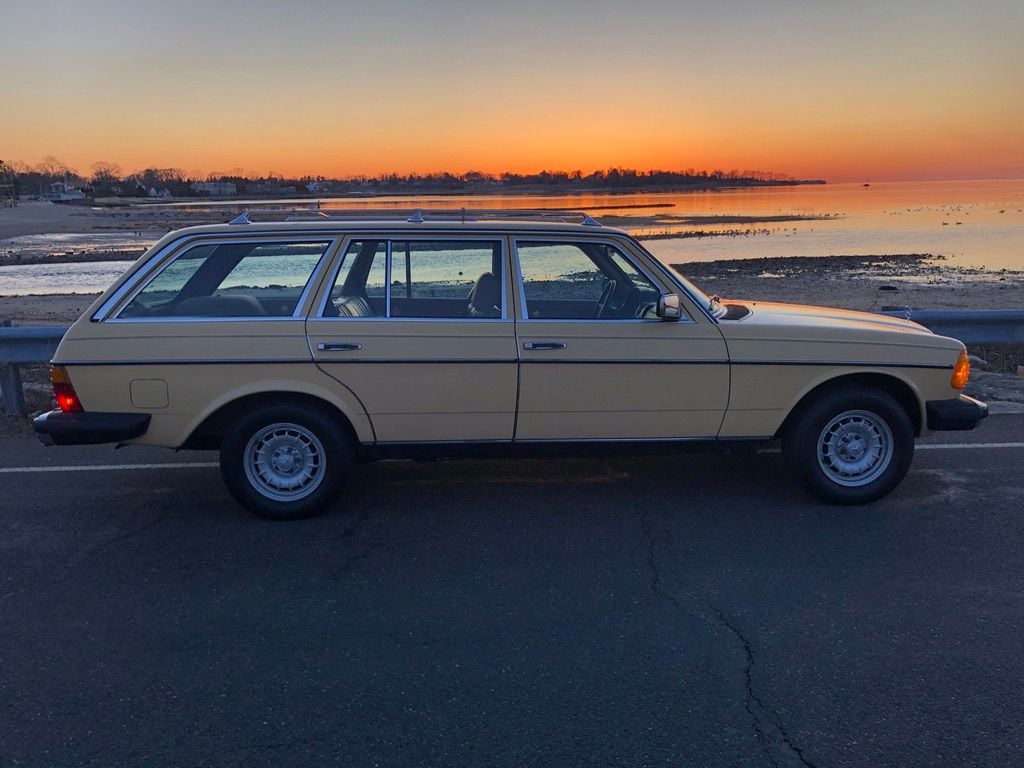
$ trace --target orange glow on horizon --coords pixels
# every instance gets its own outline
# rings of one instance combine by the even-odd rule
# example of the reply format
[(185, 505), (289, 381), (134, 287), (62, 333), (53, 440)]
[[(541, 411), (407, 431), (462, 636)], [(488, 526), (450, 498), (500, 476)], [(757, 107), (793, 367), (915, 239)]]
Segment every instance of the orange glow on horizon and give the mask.
[[(14, 33), (0, 50), (0, 65), (6, 73), (0, 125), (0, 158), (34, 164), (52, 154), (85, 176), (96, 161), (117, 162), (125, 172), (168, 166), (199, 175), (243, 169), (250, 173), (329, 177), (439, 171), (527, 172), (607, 169), (754, 170), (833, 181), (1024, 177), (1024, 100), (1019, 98), (1024, 60), (1024, 7), (1016, 0), (992, 0), (986, 11), (945, 1), (866, 16), (852, 7), (809, 9), (796, 0), (763, 6), (696, 8), (672, 3), (635, 7), (595, 0), (587, 13), (528, 0), (515, 7), (487, 9), (455, 0), (423, 5), (383, 2), (367, 8), (318, 4), (315, 11), (254, 0), (247, 15), (197, 0), (128, 10), (119, 0), (96, 0), (90, 4), (4, 5), (0, 22)], [(358, 29), (386, 30), (386, 34), (351, 34)], [(529, 20), (543, 9), (544, 24)]]

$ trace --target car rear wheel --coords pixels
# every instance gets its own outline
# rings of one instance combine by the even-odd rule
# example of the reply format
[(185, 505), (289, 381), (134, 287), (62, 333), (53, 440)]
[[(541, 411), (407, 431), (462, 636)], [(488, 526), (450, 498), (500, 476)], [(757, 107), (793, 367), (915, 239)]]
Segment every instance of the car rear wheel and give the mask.
[(281, 520), (303, 519), (320, 513), (332, 503), (342, 488), (352, 461), (352, 446), (341, 426), (323, 409), (302, 405), (283, 404), (265, 408), (244, 418), (226, 434), (221, 447), (220, 462), (222, 476), (230, 492), (248, 510), (265, 518)]
[(911, 466), (914, 449), (913, 427), (907, 413), (893, 397), (883, 391), (864, 388), (848, 388), (825, 393), (801, 410), (783, 436), (784, 454), (793, 473), (810, 492), (827, 502), (839, 504), (865, 504), (883, 497), (899, 484)]

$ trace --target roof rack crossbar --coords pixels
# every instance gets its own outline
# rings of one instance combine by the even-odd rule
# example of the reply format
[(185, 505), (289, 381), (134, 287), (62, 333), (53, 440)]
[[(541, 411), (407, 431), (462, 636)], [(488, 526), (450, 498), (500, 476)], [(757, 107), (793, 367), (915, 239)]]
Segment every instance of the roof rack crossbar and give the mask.
[(228, 223), (235, 225), (255, 224), (253, 217), (269, 217), (269, 221), (279, 220), (294, 221), (313, 219), (339, 220), (354, 219), (373, 221), (406, 221), (412, 223), (458, 221), (462, 223), (487, 221), (550, 220), (566, 223), (577, 223), (582, 226), (598, 227), (602, 224), (584, 211), (568, 209), (474, 209), (461, 208), (455, 209), (408, 209), (394, 208), (380, 209), (352, 208), (326, 210), (310, 207), (309, 209), (299, 208), (257, 208), (245, 210)]
[(251, 218), (254, 215), (265, 216), (285, 216), (284, 221), (294, 221), (309, 218), (315, 218), (327, 219), (331, 218), (328, 213), (320, 210), (318, 203), (311, 205), (307, 208), (263, 208), (247, 209), (227, 223), (231, 225), (245, 225), (254, 223)]

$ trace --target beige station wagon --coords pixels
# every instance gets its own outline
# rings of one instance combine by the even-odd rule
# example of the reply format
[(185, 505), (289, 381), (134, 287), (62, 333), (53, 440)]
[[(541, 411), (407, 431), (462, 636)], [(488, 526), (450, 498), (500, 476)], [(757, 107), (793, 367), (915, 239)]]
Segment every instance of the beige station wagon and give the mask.
[(170, 233), (153, 246), (68, 330), (53, 359), (52, 378), (59, 409), (36, 418), (35, 428), (44, 444), (115, 443), (219, 450), (223, 479), (238, 502), (263, 517), (298, 518), (317, 513), (334, 502), (354, 461), (391, 456), (520, 453), (554, 447), (573, 450), (629, 444), (669, 448), (693, 441), (780, 440), (790, 468), (809, 490), (829, 503), (858, 504), (877, 499), (896, 487), (911, 466), (915, 438), (932, 430), (973, 428), (987, 413), (987, 406), (961, 394), (970, 370), (963, 344), (908, 321), (858, 312), (710, 297), (660, 263), (628, 234), (583, 216), (580, 223), (542, 218), (423, 216), (417, 212), (408, 220), (293, 219), (253, 224), (254, 212), (225, 225), (194, 227)]

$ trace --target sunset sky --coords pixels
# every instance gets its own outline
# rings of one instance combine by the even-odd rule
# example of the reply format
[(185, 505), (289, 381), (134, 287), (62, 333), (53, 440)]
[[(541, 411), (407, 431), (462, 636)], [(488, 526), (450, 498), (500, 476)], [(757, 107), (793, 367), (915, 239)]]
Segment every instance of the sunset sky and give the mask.
[(85, 174), (96, 160), (117, 162), (126, 172), (152, 166), (201, 171), (342, 175), (396, 171), (639, 168), (758, 169), (833, 180), (1024, 177), (1024, 1), (1015, 0), (826, 3), (792, 0), (772, 2), (534, 1), (327, 2), (94, 0), (73, 2), (2, 0), (0, 7), (0, 159), (35, 163), (50, 154)]

